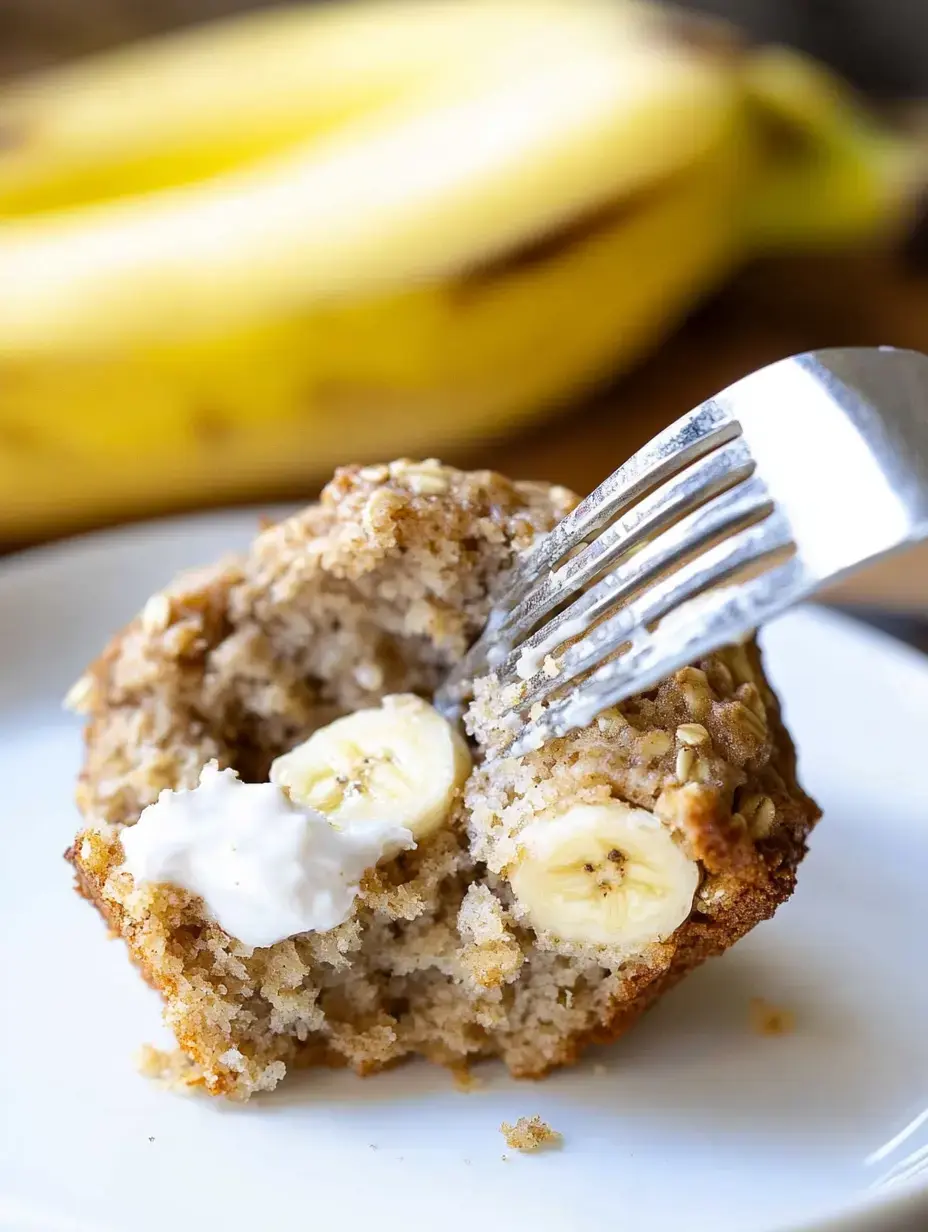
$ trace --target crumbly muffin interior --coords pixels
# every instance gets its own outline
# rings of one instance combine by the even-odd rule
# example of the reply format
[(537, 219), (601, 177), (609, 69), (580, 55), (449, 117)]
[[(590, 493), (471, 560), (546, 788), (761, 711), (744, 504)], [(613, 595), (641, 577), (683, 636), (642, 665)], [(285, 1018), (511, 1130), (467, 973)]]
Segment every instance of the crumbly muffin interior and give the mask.
[[(165, 1014), (186, 1059), (171, 1069), (178, 1080), (241, 1099), (274, 1086), (291, 1066), (345, 1063), (366, 1074), (413, 1052), (455, 1067), (482, 1056), (500, 1056), (515, 1074), (534, 1076), (574, 1059), (585, 1042), (614, 1037), (688, 968), (729, 945), (788, 896), (816, 810), (796, 783), (794, 754), (753, 644), (721, 653), (526, 758), (481, 759), (496, 722), (494, 680), (479, 681), (468, 721), (476, 765), (444, 828), (366, 875), (351, 919), (326, 933), (306, 933), (255, 951), (230, 937), (206, 915), (201, 900), (171, 885), (135, 885), (123, 871), (119, 835), (164, 788), (192, 787), (211, 758), (254, 782), (266, 778), (271, 761), (340, 714), (376, 704), (384, 695), (411, 691), (428, 698), (482, 627), (495, 589), (516, 558), (573, 506), (571, 493), (542, 484), (513, 483), (497, 475), (406, 461), (339, 472), (316, 506), (259, 534), (249, 554), (183, 577), (155, 597), (72, 690), (71, 703), (88, 716), (86, 760), (77, 793), (86, 826), (70, 851), (80, 886), (127, 942), (131, 955), (165, 999)], [(506, 879), (524, 827), (576, 801), (625, 800), (654, 811), (703, 871), (694, 912), (670, 939), (635, 952), (571, 943), (532, 928)]]

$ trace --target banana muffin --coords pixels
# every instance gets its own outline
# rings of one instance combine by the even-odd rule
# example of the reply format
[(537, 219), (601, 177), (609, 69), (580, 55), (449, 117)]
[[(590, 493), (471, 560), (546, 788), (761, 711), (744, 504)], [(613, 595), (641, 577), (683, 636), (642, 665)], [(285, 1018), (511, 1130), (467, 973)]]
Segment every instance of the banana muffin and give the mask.
[(149, 1061), (177, 1082), (240, 1099), (275, 1086), (290, 1066), (347, 1065), (366, 1075), (413, 1053), (458, 1069), (479, 1058), (500, 1057), (514, 1075), (536, 1077), (576, 1059), (585, 1044), (615, 1039), (685, 972), (731, 945), (789, 896), (818, 809), (797, 784), (793, 747), (753, 642), (707, 657), (650, 691), (600, 715), (591, 725), (519, 758), (499, 751), (500, 688), (492, 676), (476, 681), (463, 735), (431, 706), (430, 697), (482, 628), (493, 596), (517, 560), (576, 503), (565, 489), (456, 470), (431, 461), (341, 469), (312, 507), (259, 533), (247, 554), (180, 577), (152, 598), (70, 691), (68, 704), (86, 717), (86, 756), (76, 795), (84, 824), (69, 852), (80, 892), (97, 906), (148, 981), (161, 992), (179, 1054)]

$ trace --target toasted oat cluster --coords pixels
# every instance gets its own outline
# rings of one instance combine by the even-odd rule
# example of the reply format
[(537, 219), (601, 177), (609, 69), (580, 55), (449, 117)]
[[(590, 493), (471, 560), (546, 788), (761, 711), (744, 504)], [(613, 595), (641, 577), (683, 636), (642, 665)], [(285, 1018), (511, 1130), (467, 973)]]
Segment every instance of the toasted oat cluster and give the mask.
[(458, 1069), (482, 1057), (500, 1057), (515, 1075), (536, 1076), (575, 1060), (586, 1043), (614, 1039), (686, 971), (732, 944), (789, 896), (817, 809), (796, 783), (794, 751), (753, 643), (711, 656), (574, 733), (522, 758), (482, 756), (497, 735), (494, 680), (478, 681), (467, 722), (472, 770), (449, 791), (447, 813), (415, 842), (364, 872), (349, 916), (333, 928), (302, 932), (256, 949), (223, 929), (203, 899), (171, 881), (136, 880), (127, 870), (121, 836), (165, 790), (196, 788), (204, 766), (232, 767), (244, 783), (265, 783), (276, 760), (337, 719), (401, 693), (428, 699), (483, 626), (494, 593), (515, 561), (576, 503), (566, 490), (422, 461), (340, 470), (315, 506), (258, 534), (249, 553), (175, 579), (109, 646), (70, 693), (70, 704), (86, 716), (86, 758), (76, 794), (84, 825), (69, 852), (80, 891), (97, 906), (150, 983), (161, 992), (180, 1053), (174, 1058), (148, 1055), (147, 1071), (239, 1099), (275, 1086), (291, 1066), (347, 1065), (366, 1075), (412, 1053)]

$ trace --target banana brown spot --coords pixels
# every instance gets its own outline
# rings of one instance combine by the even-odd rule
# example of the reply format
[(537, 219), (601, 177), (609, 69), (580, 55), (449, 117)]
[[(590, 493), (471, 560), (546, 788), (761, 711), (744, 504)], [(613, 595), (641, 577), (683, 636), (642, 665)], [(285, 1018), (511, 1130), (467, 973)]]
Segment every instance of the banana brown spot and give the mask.
[(570, 252), (594, 241), (617, 226), (643, 216), (679, 190), (679, 182), (685, 173), (670, 175), (657, 185), (648, 184), (617, 200), (607, 201), (592, 207), (560, 226), (528, 239), (499, 255), (473, 265), (449, 286), (449, 292), (456, 303), (462, 303), (514, 277), (530, 275), (563, 258)]
[(195, 441), (199, 446), (210, 449), (223, 445), (237, 432), (234, 418), (215, 408), (207, 407), (195, 410), (190, 419), (190, 431)]
[(26, 144), (26, 136), (22, 128), (0, 123), (0, 153), (16, 149)]
[(0, 424), (0, 446), (13, 452), (22, 453), (37, 452), (46, 448), (39, 433), (29, 425), (20, 422), (8, 420)]

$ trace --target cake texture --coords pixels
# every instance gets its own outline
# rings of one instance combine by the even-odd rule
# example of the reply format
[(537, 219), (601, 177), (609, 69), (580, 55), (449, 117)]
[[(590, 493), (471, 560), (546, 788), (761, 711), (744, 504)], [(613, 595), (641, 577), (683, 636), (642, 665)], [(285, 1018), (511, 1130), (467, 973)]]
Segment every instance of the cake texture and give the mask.
[[(249, 553), (179, 577), (151, 600), (70, 691), (69, 703), (86, 717), (86, 756), (76, 795), (84, 826), (69, 851), (80, 892), (95, 904), (163, 1000), (181, 1055), (147, 1066), (179, 1082), (240, 1099), (275, 1086), (290, 1067), (346, 1064), (365, 1075), (415, 1053), (457, 1070), (482, 1057), (500, 1057), (515, 1075), (536, 1077), (575, 1060), (585, 1044), (613, 1040), (686, 971), (732, 944), (789, 896), (817, 809), (797, 784), (794, 751), (753, 642), (711, 656), (573, 733), (521, 758), (482, 756), (499, 738), (494, 679), (476, 681), (474, 702), (465, 718), (474, 765), (441, 827), (364, 874), (350, 918), (328, 931), (306, 932), (255, 950), (224, 932), (195, 895), (172, 884), (136, 883), (125, 869), (120, 835), (164, 789), (194, 788), (207, 763), (234, 768), (244, 782), (266, 782), (272, 762), (332, 720), (398, 694), (430, 695), (480, 632), (495, 592), (516, 560), (576, 503), (565, 489), (450, 468), (430, 460), (341, 470), (312, 507), (258, 533)], [(649, 813), (699, 871), (691, 911), (670, 936), (644, 944), (587, 943), (536, 923), (512, 887), (527, 832), (573, 808), (620, 802)]]

